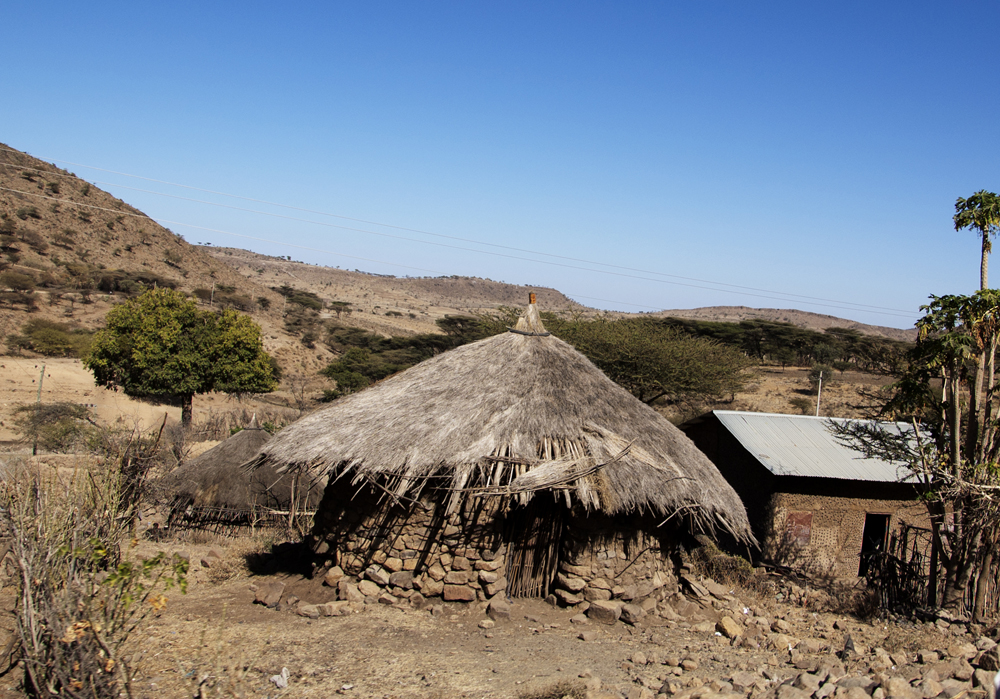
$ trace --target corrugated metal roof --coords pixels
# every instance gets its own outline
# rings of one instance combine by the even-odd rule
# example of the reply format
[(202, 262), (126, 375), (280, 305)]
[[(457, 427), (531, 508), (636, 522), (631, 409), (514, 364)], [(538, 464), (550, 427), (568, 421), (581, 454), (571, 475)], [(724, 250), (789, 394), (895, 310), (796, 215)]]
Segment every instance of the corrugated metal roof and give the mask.
[[(829, 430), (829, 422), (849, 422), (847, 419), (717, 410), (712, 412), (730, 433), (773, 474), (883, 482), (899, 482), (906, 471), (897, 465), (876, 459), (863, 458), (862, 454), (840, 443)], [(906, 431), (911, 428), (905, 423), (885, 423), (898, 430)]]

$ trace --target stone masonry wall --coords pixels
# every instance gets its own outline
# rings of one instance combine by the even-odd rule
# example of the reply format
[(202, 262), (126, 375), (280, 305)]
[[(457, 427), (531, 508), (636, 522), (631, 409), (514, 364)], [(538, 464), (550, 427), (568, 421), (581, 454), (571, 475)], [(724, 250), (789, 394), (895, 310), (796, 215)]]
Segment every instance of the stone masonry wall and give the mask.
[(504, 575), (505, 551), (495, 507), (486, 502), (470, 502), (446, 519), (440, 515), (445, 506), (429, 501), (386, 507), (375, 493), (364, 489), (352, 499), (345, 499), (342, 494), (328, 492), (317, 515), (313, 536), (313, 552), (326, 558), (327, 566), (334, 573), (326, 580), (332, 584), (338, 573), (358, 579), (357, 588), (364, 597), (378, 597), (386, 592), (396, 598), (409, 598), (419, 593), (419, 598), (441, 597), (445, 600), (469, 602), (488, 599), (506, 590), (507, 581)]
[[(930, 522), (925, 505), (910, 499), (895, 499), (873, 500), (805, 494), (776, 493), (772, 498), (769, 531), (764, 544), (764, 556), (780, 564), (794, 566), (815, 574), (828, 575), (843, 579), (856, 577), (858, 573), (866, 514), (890, 515), (889, 532), (895, 532), (901, 524), (930, 528)], [(811, 514), (811, 527), (807, 538), (802, 529), (796, 534), (793, 523), (798, 515)]]
[[(428, 501), (385, 507), (385, 494), (365, 487), (356, 492), (347, 488), (329, 488), (317, 514), (311, 543), (314, 553), (322, 559), (327, 584), (339, 586), (341, 599), (395, 602), (403, 597), (418, 605), (433, 597), (465, 602), (490, 599), (507, 591), (506, 567), (508, 547), (503, 540), (504, 519), (496, 499), (471, 499), (448, 518), (439, 515), (445, 506)], [(656, 530), (654, 523), (590, 515), (568, 517), (565, 523), (560, 549), (560, 563), (551, 601), (587, 611), (595, 604), (612, 609), (617, 619), (624, 605), (652, 598), (652, 605), (678, 588), (670, 544), (661, 536), (645, 533)]]
[(667, 532), (657, 529), (655, 523), (639, 519), (617, 518), (591, 515), (572, 517), (565, 526), (558, 574), (554, 586), (554, 594), (559, 603), (606, 622), (623, 617), (632, 622), (655, 609), (658, 602), (678, 591), (675, 562), (677, 552), (675, 540)]

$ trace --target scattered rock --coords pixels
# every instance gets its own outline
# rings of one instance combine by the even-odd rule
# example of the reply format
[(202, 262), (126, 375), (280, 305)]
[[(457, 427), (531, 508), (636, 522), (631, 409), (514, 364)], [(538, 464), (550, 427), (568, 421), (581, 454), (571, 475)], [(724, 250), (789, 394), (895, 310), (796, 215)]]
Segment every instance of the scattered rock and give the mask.
[(301, 616), (313, 619), (319, 618), (320, 614), (320, 611), (317, 605), (307, 604), (300, 604), (295, 609), (296, 613)]
[(620, 617), (622, 604), (610, 601), (594, 601), (587, 611), (588, 617), (596, 622), (610, 625), (616, 623)]
[(730, 639), (734, 639), (741, 635), (743, 631), (742, 627), (734, 620), (728, 616), (724, 616), (715, 624), (715, 629), (725, 637)]
[(381, 587), (386, 587), (389, 583), (389, 575), (380, 565), (373, 565), (364, 571), (363, 577)]
[(377, 598), (381, 591), (381, 589), (377, 584), (370, 580), (362, 580), (357, 586), (360, 593), (364, 598), (372, 597)]
[(285, 587), (285, 583), (278, 581), (270, 581), (259, 585), (255, 595), (255, 602), (270, 608), (276, 608), (280, 601)]
[(641, 606), (633, 604), (625, 604), (621, 606), (620, 619), (626, 623), (634, 625), (646, 615), (646, 613)]
[(278, 689), (284, 689), (288, 687), (288, 681), (290, 674), (287, 667), (283, 667), (280, 674), (274, 675), (269, 678), (270, 681), (275, 684)]
[(496, 597), (490, 601), (487, 611), (488, 616), (495, 621), (505, 621), (510, 619), (511, 609), (511, 605), (505, 601), (502, 597)]
[(321, 616), (344, 616), (351, 612), (351, 602), (347, 601), (334, 601), (318, 605), (317, 608)]
[(598, 637), (598, 633), (594, 630), (586, 630), (577, 635), (579, 639), (587, 642), (594, 641)]
[(343, 570), (338, 566), (333, 566), (328, 570), (324, 576), (323, 583), (324, 585), (332, 587), (337, 587), (339, 583), (345, 576)]

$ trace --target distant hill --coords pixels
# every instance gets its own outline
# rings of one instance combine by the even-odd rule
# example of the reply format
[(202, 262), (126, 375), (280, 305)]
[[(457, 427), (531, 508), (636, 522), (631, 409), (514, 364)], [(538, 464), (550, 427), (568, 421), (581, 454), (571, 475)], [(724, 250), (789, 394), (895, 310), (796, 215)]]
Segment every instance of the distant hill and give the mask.
[(822, 331), (832, 327), (851, 329), (867, 335), (879, 336), (902, 341), (915, 341), (917, 337), (917, 329), (903, 329), (872, 325), (833, 316), (796, 310), (780, 309), (753, 308), (741, 306), (715, 306), (691, 309), (676, 309), (660, 311), (644, 315), (656, 317), (670, 317), (719, 322), (737, 322), (754, 319), (788, 323), (811, 330)]
[[(229, 302), (253, 314), (265, 329), (267, 349), (308, 371), (325, 363), (332, 355), (320, 344), (303, 348), (301, 331), (288, 330), (285, 298), (271, 289), (285, 285), (314, 293), (324, 302), (350, 308), (350, 316), (328, 309), (319, 315), (391, 335), (436, 331), (435, 321), (443, 316), (525, 304), (529, 290), (537, 293), (540, 306), (549, 312), (592, 314), (599, 313), (552, 288), (516, 285), (465, 276), (426, 278), (392, 277), (312, 265), (238, 249), (192, 245), (126, 203), (62, 169), (0, 144), (0, 268), (30, 276), (38, 286), (33, 314), (68, 319), (84, 327), (99, 327), (111, 303), (146, 287), (165, 284), (189, 293), (213, 291), (215, 304)], [(751, 318), (786, 322), (816, 330), (837, 326), (895, 339), (914, 339), (915, 331), (868, 325), (836, 317), (793, 310), (715, 307), (667, 310), (645, 315), (737, 322)], [(26, 319), (26, 307), (19, 306), (17, 293), (0, 290), (0, 335), (15, 332)], [(633, 314), (613, 313), (624, 318)]]

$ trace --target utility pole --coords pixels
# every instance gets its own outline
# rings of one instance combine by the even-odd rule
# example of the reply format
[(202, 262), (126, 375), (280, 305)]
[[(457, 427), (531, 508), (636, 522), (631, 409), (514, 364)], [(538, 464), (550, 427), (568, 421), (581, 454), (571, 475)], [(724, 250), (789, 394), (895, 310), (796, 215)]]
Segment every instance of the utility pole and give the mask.
[(215, 283), (213, 280), (213, 284), (210, 299), (210, 306), (211, 308), (214, 304), (214, 299)]
[(42, 390), (42, 386), (45, 372), (45, 364), (43, 363), (39, 379), (36, 403), (36, 409), (33, 422), (34, 422), (34, 436), (32, 452), (33, 457), (37, 455), (39, 420), (39, 409)]
[(820, 413), (820, 403), (822, 388), (823, 373), (821, 370), (819, 374), (818, 388), (816, 408), (816, 417), (819, 417)]

